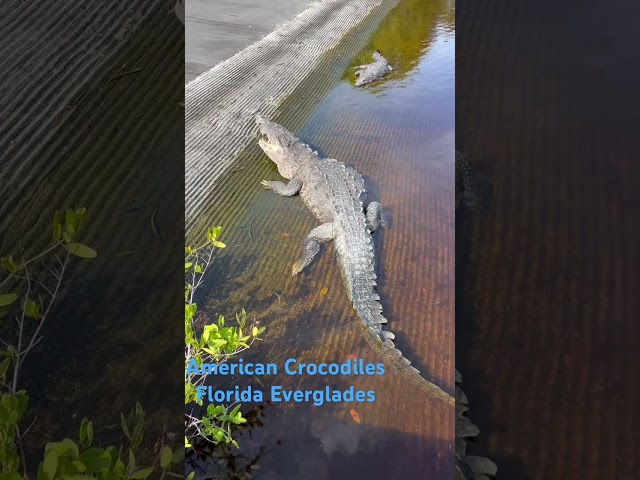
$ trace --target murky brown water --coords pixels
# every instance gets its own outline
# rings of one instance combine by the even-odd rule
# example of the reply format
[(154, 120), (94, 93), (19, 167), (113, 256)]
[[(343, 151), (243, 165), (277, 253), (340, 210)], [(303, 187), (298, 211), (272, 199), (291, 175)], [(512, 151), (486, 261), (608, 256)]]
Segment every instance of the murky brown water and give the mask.
[[(352, 164), (365, 176), (372, 200), (379, 200), (391, 217), (390, 228), (374, 233), (380, 294), (389, 329), (396, 334), (398, 346), (426, 377), (448, 391), (453, 392), (454, 316), (454, 34), (452, 6), (443, 1), (427, 7), (416, 1), (402, 1), (381, 24), (351, 64), (363, 63), (377, 47), (398, 70), (374, 87), (356, 90), (344, 77), (306, 117), (300, 128), (290, 127), (301, 119), (299, 101), (306, 93), (295, 94), (275, 118), (325, 155)], [(227, 249), (219, 252), (198, 300), (212, 319), (221, 314), (230, 317), (242, 308), (268, 328), (264, 340), (242, 356), (245, 362), (274, 362), (280, 367), (292, 356), (302, 362), (345, 362), (350, 355), (376, 364), (379, 360), (361, 336), (358, 321), (345, 293), (331, 246), (327, 247), (302, 276), (290, 277), (291, 264), (300, 256), (302, 239), (318, 223), (299, 198), (284, 198), (260, 188), (260, 179), (280, 179), (273, 165), (255, 144), (246, 150), (233, 169), (216, 183), (213, 204), (202, 224), (222, 224)], [(337, 403), (318, 407), (305, 403), (276, 403), (265, 410), (264, 426), (241, 438), (241, 453), (253, 459), (264, 445), (271, 452), (261, 458), (255, 478), (299, 479), (408, 478), (427, 473), (434, 479), (453, 478), (453, 409), (427, 396), (390, 370), (382, 377), (292, 377), (282, 373), (273, 378), (261, 378), (267, 400), (271, 384), (293, 389), (314, 390), (328, 385), (341, 389), (349, 387), (377, 392), (375, 403)], [(214, 380), (219, 388), (250, 385), (260, 388), (257, 382), (243, 378), (218, 377)], [(352, 419), (351, 408), (360, 415), (361, 424)]]
[(492, 204), (486, 215), (477, 215), (465, 229), (458, 255), (469, 267), (457, 290), (461, 295), (457, 333), (459, 362), (474, 421), (481, 430), (479, 453), (487, 453), (498, 464), (498, 479), (629, 479), (638, 477), (638, 409), (640, 402), (640, 379), (629, 366), (640, 364), (640, 337), (638, 281), (637, 213), (640, 146), (637, 140), (638, 109), (629, 106), (640, 104), (640, 58), (639, 53), (640, 31), (632, 26), (638, 17), (638, 3), (627, 1), (605, 4), (594, 1), (582, 1), (579, 6), (548, 1), (503, 3), (476, 1), (458, 2), (458, 117), (463, 149), (472, 166), (481, 165), (488, 171), (493, 187)]

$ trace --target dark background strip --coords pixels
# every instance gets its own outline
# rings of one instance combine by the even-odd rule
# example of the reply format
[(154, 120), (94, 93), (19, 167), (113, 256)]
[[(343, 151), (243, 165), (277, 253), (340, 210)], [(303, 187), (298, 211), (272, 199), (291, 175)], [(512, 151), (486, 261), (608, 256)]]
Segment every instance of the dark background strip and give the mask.
[[(62, 295), (43, 330), (44, 339), (32, 353), (20, 376), (31, 400), (25, 426), (37, 418), (25, 442), (30, 472), (35, 472), (47, 442), (76, 437), (80, 420), (86, 415), (94, 421), (97, 437), (102, 445), (120, 445), (119, 413), (128, 413), (138, 400), (147, 412), (146, 454), (150, 452), (166, 426), (176, 440), (182, 438), (182, 328), (180, 321), (182, 306), (184, 219), (184, 28), (174, 13), (174, 1), (133, 0), (90, 0), (23, 2), (9, 0), (0, 6), (0, 255), (27, 256), (40, 250), (51, 238), (51, 220), (55, 209), (84, 206), (89, 212), (82, 240), (98, 251), (97, 259), (73, 262)], [(14, 323), (5, 321), (0, 327), (3, 339)]]
[(490, 177), (493, 193), (488, 213), (461, 220), (457, 227), (457, 363), (470, 401), (472, 417), (483, 433), (475, 451), (488, 454), (498, 464), (498, 479), (629, 479), (637, 477), (639, 378), (631, 365), (640, 365), (640, 340), (637, 218), (640, 147), (636, 134), (640, 119), (640, 31), (637, 27), (640, 5), (634, 1), (600, 2), (525, 2), (461, 0), (457, 2), (457, 141), (472, 166)]

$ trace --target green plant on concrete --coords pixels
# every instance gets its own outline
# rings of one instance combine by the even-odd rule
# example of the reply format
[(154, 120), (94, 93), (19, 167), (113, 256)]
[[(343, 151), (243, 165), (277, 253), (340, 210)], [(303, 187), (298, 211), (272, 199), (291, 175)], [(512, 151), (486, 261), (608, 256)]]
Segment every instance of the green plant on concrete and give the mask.
[[(222, 230), (220, 226), (207, 229), (207, 242), (196, 248), (186, 247), (185, 254), (185, 405), (197, 404), (203, 406), (203, 400), (197, 398), (197, 387), (204, 384), (207, 375), (192, 372), (188, 367), (194, 363), (199, 367), (205, 364), (220, 364), (249, 348), (253, 341), (258, 340), (265, 329), (254, 324), (249, 327), (250, 333), (243, 332), (247, 325), (247, 316), (244, 310), (235, 316), (236, 326), (227, 326), (223, 316), (219, 316), (217, 323), (205, 325), (200, 335), (196, 333), (197, 306), (194, 302), (194, 293), (201, 284), (205, 272), (212, 260), (214, 250), (227, 247), (219, 239)], [(232, 435), (233, 426), (247, 422), (240, 412), (240, 405), (230, 406), (208, 404), (206, 410), (206, 414), (202, 416), (195, 416), (192, 408), (187, 407), (188, 411), (185, 415), (185, 448), (191, 447), (191, 442), (197, 437), (202, 437), (215, 444), (223, 442), (238, 446)]]
[(80, 208), (54, 214), (51, 244), (27, 259), (18, 259), (12, 255), (0, 257), (0, 268), (6, 277), (0, 282), (0, 317), (14, 319), (15, 324), (2, 324), (4, 338), (0, 339), (0, 454), (0, 480), (20, 480), (34, 478), (41, 480), (128, 480), (148, 478), (156, 469), (155, 463), (159, 463), (163, 476), (170, 473), (170, 466), (184, 459), (184, 449), (174, 452), (162, 443), (158, 457), (151, 467), (136, 466), (135, 450), (142, 441), (144, 429), (144, 412), (138, 403), (128, 418), (122, 415), (121, 420), (123, 431), (129, 442), (128, 447), (94, 447), (94, 424), (85, 418), (81, 423), (78, 442), (68, 439), (45, 445), (44, 456), (35, 478), (29, 475), (22, 445), (33, 423), (22, 430), (21, 423), (27, 412), (29, 400), (27, 392), (19, 387), (21, 370), (26, 359), (36, 345), (43, 340), (41, 332), (59, 295), (64, 278), (73, 256), (90, 260), (98, 255), (91, 247), (78, 242), (78, 235), (85, 225), (86, 209)]

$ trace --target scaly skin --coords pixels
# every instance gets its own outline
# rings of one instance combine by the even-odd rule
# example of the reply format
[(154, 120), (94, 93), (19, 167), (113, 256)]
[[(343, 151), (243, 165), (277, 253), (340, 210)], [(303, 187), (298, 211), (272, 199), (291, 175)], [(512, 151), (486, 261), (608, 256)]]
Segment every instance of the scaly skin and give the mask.
[(497, 466), (490, 460), (484, 457), (469, 455), (465, 452), (469, 440), (478, 436), (479, 430), (477, 426), (472, 423), (468, 416), (468, 400), (466, 396), (463, 392), (460, 385), (462, 381), (460, 373), (456, 370), (456, 418), (455, 431), (456, 443), (455, 447), (456, 459), (455, 468), (456, 476), (456, 480), (489, 480), (497, 474)]
[[(456, 386), (455, 399), (456, 403), (455, 450), (456, 455), (455, 474), (455, 480), (490, 480), (497, 474), (497, 466), (490, 459), (483, 457), (466, 454), (467, 443), (479, 435), (479, 428), (473, 424), (468, 416), (468, 400), (461, 388), (461, 374), (456, 370)], [(456, 177), (456, 185), (455, 204), (456, 212), (461, 205), (471, 212), (478, 213), (482, 211), (483, 207), (480, 194), (480, 187), (462, 153), (456, 151), (455, 165)]]
[(455, 163), (455, 181), (456, 185), (455, 202), (455, 206), (456, 212), (461, 204), (472, 213), (481, 213), (486, 207), (480, 193), (480, 183), (472, 172), (462, 153), (456, 150)]
[(376, 289), (375, 259), (371, 233), (384, 221), (381, 205), (374, 201), (365, 206), (368, 194), (362, 177), (354, 168), (332, 159), (322, 159), (306, 145), (281, 126), (255, 115), (261, 134), (259, 144), (263, 150), (276, 164), (281, 175), (290, 180), (286, 186), (283, 182), (263, 181), (262, 185), (284, 196), (292, 196), (298, 193), (321, 224), (312, 230), (305, 239), (302, 258), (294, 264), (291, 274), (295, 275), (309, 265), (320, 249), (320, 244), (333, 240), (338, 261), (345, 286), (353, 306), (361, 320), (365, 337), (382, 358), (385, 364), (395, 369), (408, 380), (428, 393), (453, 405), (455, 401), (453, 397), (423, 378), (395, 346), (393, 333), (381, 329), (387, 321), (382, 314), (382, 309)]
[(393, 70), (386, 59), (376, 50), (372, 55), (374, 63), (352, 67), (358, 70), (354, 73), (358, 78), (355, 83), (356, 88), (364, 85), (372, 83), (384, 77)]

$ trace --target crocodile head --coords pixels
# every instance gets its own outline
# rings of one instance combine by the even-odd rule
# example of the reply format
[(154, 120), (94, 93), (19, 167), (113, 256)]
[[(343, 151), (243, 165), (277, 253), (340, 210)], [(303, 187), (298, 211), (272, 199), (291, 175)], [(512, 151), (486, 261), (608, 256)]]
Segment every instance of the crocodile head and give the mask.
[(255, 119), (261, 134), (258, 143), (267, 156), (277, 165), (279, 173), (285, 178), (291, 179), (299, 169), (301, 165), (299, 155), (292, 151), (292, 147), (299, 141), (293, 134), (282, 127), (264, 118), (260, 114), (256, 114)]

